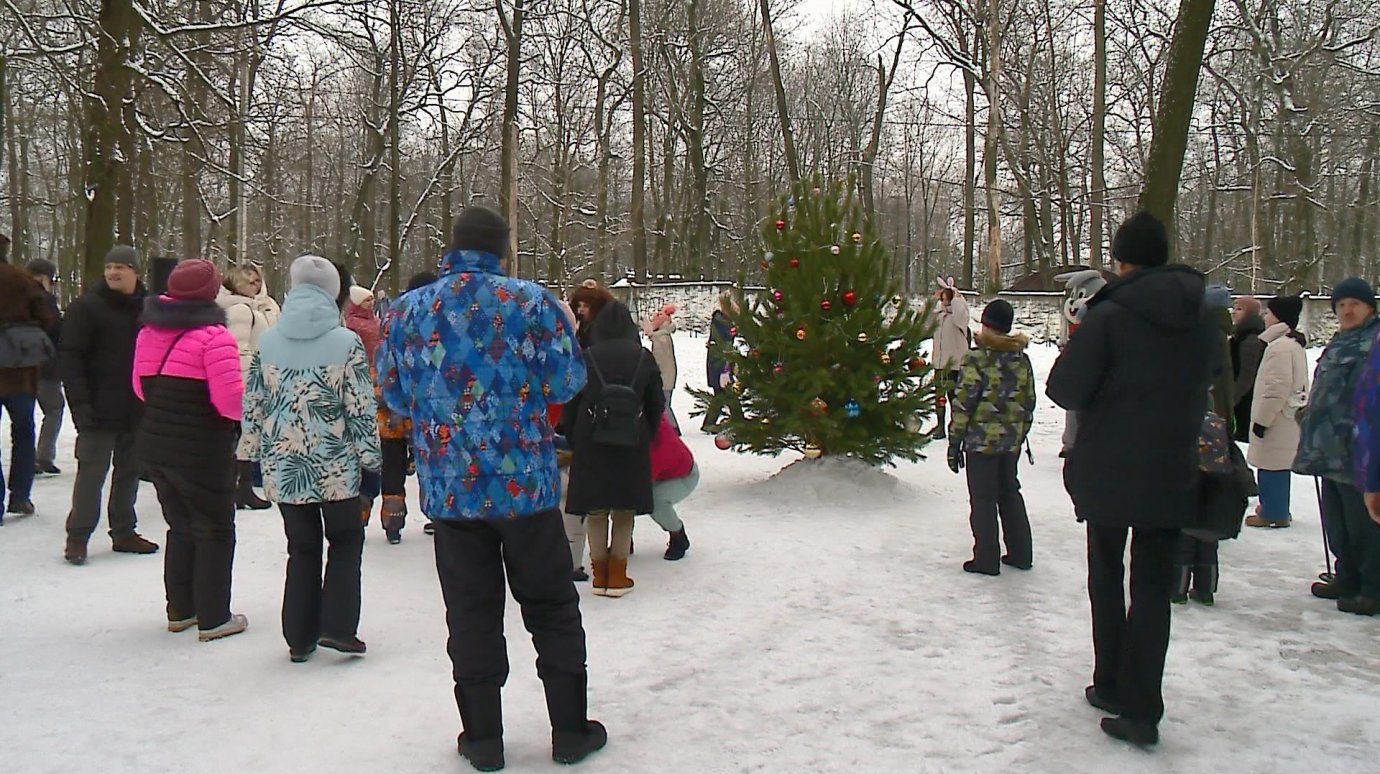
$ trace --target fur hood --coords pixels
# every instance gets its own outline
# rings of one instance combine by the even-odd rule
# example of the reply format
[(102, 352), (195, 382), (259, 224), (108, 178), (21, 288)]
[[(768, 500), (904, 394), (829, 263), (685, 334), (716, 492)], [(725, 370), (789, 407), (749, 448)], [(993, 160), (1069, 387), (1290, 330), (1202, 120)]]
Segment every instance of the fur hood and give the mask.
[(1018, 353), (1024, 351), (1029, 343), (1029, 337), (1021, 333), (1001, 334), (988, 328), (984, 327), (975, 335), (975, 341), (980, 347), (997, 351)]
[(215, 325), (226, 325), (226, 317), (223, 308), (213, 301), (188, 301), (176, 299), (166, 295), (146, 298), (142, 321), (147, 326), (171, 329), (192, 329)]

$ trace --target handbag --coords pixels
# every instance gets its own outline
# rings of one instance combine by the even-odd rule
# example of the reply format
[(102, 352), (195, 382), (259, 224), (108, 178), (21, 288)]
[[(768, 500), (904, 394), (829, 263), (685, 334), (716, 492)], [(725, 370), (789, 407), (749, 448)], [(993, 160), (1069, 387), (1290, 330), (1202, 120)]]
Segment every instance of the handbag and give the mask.
[(0, 368), (28, 368), (41, 366), (52, 360), (56, 355), (56, 348), (47, 333), (35, 322), (0, 323)]
[(1232, 443), (1225, 419), (1209, 409), (1205, 414), (1200, 432), (1199, 443), (1199, 468), (1202, 473), (1216, 475), (1225, 475), (1231, 473), (1234, 467), (1231, 452)]

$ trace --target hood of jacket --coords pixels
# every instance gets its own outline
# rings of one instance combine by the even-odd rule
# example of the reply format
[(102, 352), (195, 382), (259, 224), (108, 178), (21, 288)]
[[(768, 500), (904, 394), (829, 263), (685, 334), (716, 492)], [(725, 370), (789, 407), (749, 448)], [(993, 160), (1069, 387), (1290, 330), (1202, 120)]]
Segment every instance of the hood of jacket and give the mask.
[(1245, 319), (1233, 326), (1232, 336), (1238, 338), (1243, 338), (1250, 335), (1254, 335), (1258, 336), (1264, 332), (1267, 327), (1262, 317), (1259, 313), (1250, 315)]
[(607, 303), (590, 325), (589, 342), (591, 346), (597, 343), (620, 340), (630, 340), (640, 344), (639, 331), (627, 307), (620, 301), (614, 300)]
[(446, 254), (443, 258), (440, 265), (440, 275), (445, 276), (466, 272), (505, 275), (501, 267), (501, 259), (496, 255), (487, 252), (475, 250), (458, 250)]
[(1204, 306), (1206, 284), (1204, 275), (1188, 266), (1176, 265), (1141, 269), (1108, 285), (1089, 302), (1089, 307), (1108, 302), (1115, 302), (1136, 316), (1159, 328), (1178, 330), (1188, 330), (1202, 324), (1208, 311)]
[(1023, 352), (1029, 344), (1029, 337), (1022, 333), (1002, 334), (983, 326), (975, 336), (975, 342), (978, 346), (995, 351), (1016, 353)]
[(289, 340), (310, 340), (319, 338), (331, 330), (341, 326), (341, 315), (335, 299), (324, 290), (313, 285), (303, 284), (293, 289), (286, 297), (277, 329)]
[(255, 300), (247, 296), (236, 293), (222, 286), (215, 300), (218, 305), (223, 308), (228, 309), (232, 307), (241, 305), (251, 307), (255, 307)]
[(147, 297), (145, 303), (142, 321), (145, 325), (169, 329), (192, 329), (215, 325), (226, 325), (225, 310), (214, 301), (180, 300), (167, 295)]

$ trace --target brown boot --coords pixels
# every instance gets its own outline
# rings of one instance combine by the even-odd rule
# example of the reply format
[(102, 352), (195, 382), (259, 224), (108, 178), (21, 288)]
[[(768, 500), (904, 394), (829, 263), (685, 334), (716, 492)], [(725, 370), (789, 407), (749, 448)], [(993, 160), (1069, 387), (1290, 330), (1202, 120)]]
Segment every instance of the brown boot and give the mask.
[(609, 560), (602, 560), (592, 559), (591, 561), (593, 576), (592, 580), (593, 594), (606, 597), (609, 579)]
[(66, 561), (75, 565), (81, 565), (85, 563), (87, 558), (87, 544), (86, 540), (69, 537), (66, 541), (64, 555)]
[(112, 551), (122, 553), (145, 554), (153, 554), (158, 552), (160, 546), (135, 533), (112, 540)]
[(608, 562), (608, 582), (605, 596), (614, 597), (620, 597), (632, 592), (635, 583), (627, 574), (627, 558), (621, 558), (611, 557)]
[(361, 524), (366, 527), (370, 524), (373, 504), (373, 499), (362, 496), (358, 496), (361, 512)]

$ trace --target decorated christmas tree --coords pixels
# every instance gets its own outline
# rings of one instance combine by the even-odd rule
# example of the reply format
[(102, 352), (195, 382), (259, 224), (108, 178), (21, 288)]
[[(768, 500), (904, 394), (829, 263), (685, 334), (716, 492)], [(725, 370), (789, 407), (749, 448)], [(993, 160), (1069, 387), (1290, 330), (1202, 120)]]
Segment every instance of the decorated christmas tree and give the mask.
[(778, 215), (763, 223), (759, 254), (766, 289), (745, 298), (739, 290), (736, 310), (730, 313), (732, 340), (715, 346), (730, 372), (729, 387), (718, 395), (696, 390), (697, 412), (704, 412), (716, 401), (728, 410), (718, 427), (719, 445), (767, 455), (795, 449), (808, 457), (845, 456), (879, 466), (900, 458), (917, 460), (930, 437), (918, 430), (935, 409), (931, 367), (920, 351), (933, 329), (928, 306), (912, 307), (892, 277), (888, 250), (877, 240), (874, 225), (868, 221), (850, 182), (803, 181), (779, 202)]

